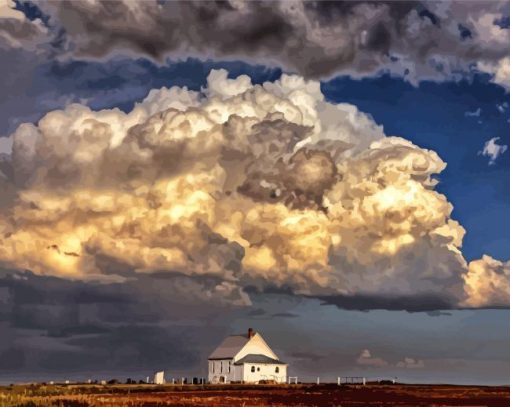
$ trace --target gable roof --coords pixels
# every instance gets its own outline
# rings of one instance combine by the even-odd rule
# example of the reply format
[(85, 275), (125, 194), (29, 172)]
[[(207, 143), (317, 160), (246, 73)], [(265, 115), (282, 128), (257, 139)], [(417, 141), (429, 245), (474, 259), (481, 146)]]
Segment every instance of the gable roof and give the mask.
[(234, 358), (239, 351), (249, 342), (250, 338), (247, 337), (247, 335), (232, 335), (225, 338), (221, 344), (211, 353), (208, 359), (230, 359)]
[(245, 356), (249, 354), (257, 354), (264, 355), (270, 358), (278, 360), (278, 357), (273, 351), (264, 339), (261, 334), (255, 332), (245, 346), (237, 353), (234, 359), (237, 361)]
[(287, 364), (277, 359), (274, 359), (264, 355), (256, 354), (248, 354), (233, 364), (237, 365), (241, 365), (245, 363), (251, 363), (272, 364), (279, 364), (283, 365)]

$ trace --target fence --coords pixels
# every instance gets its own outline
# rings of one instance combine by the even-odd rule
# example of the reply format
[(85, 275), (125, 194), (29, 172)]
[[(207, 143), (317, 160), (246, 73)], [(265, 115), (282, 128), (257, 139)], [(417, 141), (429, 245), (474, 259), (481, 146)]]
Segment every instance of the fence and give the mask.
[[(263, 376), (261, 380), (273, 380), (277, 383), (298, 384), (331, 384), (335, 383), (338, 385), (367, 385), (367, 378), (359, 376), (343, 376), (339, 377), (325, 376), (303, 376), (273, 377), (275, 376), (269, 377)], [(209, 384), (207, 377), (184, 377), (180, 377), (163, 380), (163, 383), (154, 377), (153, 384), (164, 384), (162, 383), (177, 385), (202, 385)], [(395, 378), (391, 381), (395, 383)], [(151, 383), (148, 379), (146, 383)]]
[(337, 382), (338, 385), (345, 384), (359, 384), (366, 385), (366, 378), (364, 377), (338, 377)]

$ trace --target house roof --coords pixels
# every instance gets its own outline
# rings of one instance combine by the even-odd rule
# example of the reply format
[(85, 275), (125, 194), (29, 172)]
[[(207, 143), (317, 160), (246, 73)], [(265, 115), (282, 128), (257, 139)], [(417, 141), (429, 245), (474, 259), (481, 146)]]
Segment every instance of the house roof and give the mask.
[(223, 342), (211, 353), (208, 359), (229, 359), (234, 358), (250, 339), (245, 335), (232, 335), (225, 338)]
[(258, 354), (248, 354), (233, 364), (237, 365), (241, 365), (245, 363), (250, 363), (271, 364), (280, 364), (284, 365), (287, 364), (277, 359), (274, 359), (264, 355)]

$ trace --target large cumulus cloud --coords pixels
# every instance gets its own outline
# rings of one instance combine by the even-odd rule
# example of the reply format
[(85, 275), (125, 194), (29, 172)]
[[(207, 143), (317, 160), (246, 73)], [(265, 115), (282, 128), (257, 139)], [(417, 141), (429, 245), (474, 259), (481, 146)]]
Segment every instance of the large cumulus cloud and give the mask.
[(317, 82), (286, 75), (276, 82), (253, 86), (248, 76), (229, 79), (226, 71), (211, 71), (207, 87), (198, 92), (176, 87), (154, 90), (128, 114), (117, 109), (94, 111), (78, 103), (47, 114), (36, 124), (23, 124), (13, 133), (13, 157), (3, 164), (4, 181), (13, 192), (3, 200), (0, 215), (0, 262), (7, 267), (30, 270), (36, 274), (119, 283), (139, 275), (163, 273), (201, 291), (204, 298), (216, 298), (239, 304), (249, 304), (244, 288), (281, 289), (297, 294), (334, 299), (427, 299), (426, 308), (454, 306), (477, 295), (465, 288), (467, 265), (460, 251), (464, 229), (450, 217), (452, 206), (444, 196), (435, 191), (435, 177), (446, 165), (433, 151), (424, 150), (399, 137), (386, 137), (381, 127), (351, 105), (326, 103)]

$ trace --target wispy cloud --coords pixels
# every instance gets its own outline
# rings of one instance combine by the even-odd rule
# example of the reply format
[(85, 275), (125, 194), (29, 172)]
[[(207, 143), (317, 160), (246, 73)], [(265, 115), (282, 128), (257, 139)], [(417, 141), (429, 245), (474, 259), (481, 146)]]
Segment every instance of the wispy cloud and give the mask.
[(498, 104), (496, 106), (497, 108), (500, 113), (504, 113), (508, 107), (509, 106), (507, 102), (502, 102), (504, 103)]
[(466, 111), (465, 114), (466, 117), (479, 117), (481, 113), (481, 108), (479, 108), (473, 111)]
[(477, 153), (484, 156), (489, 157), (489, 165), (494, 165), (497, 159), (504, 153), (505, 153), (508, 147), (507, 145), (499, 144), (496, 142), (501, 138), (497, 137), (493, 137), (485, 143), (483, 149)]

